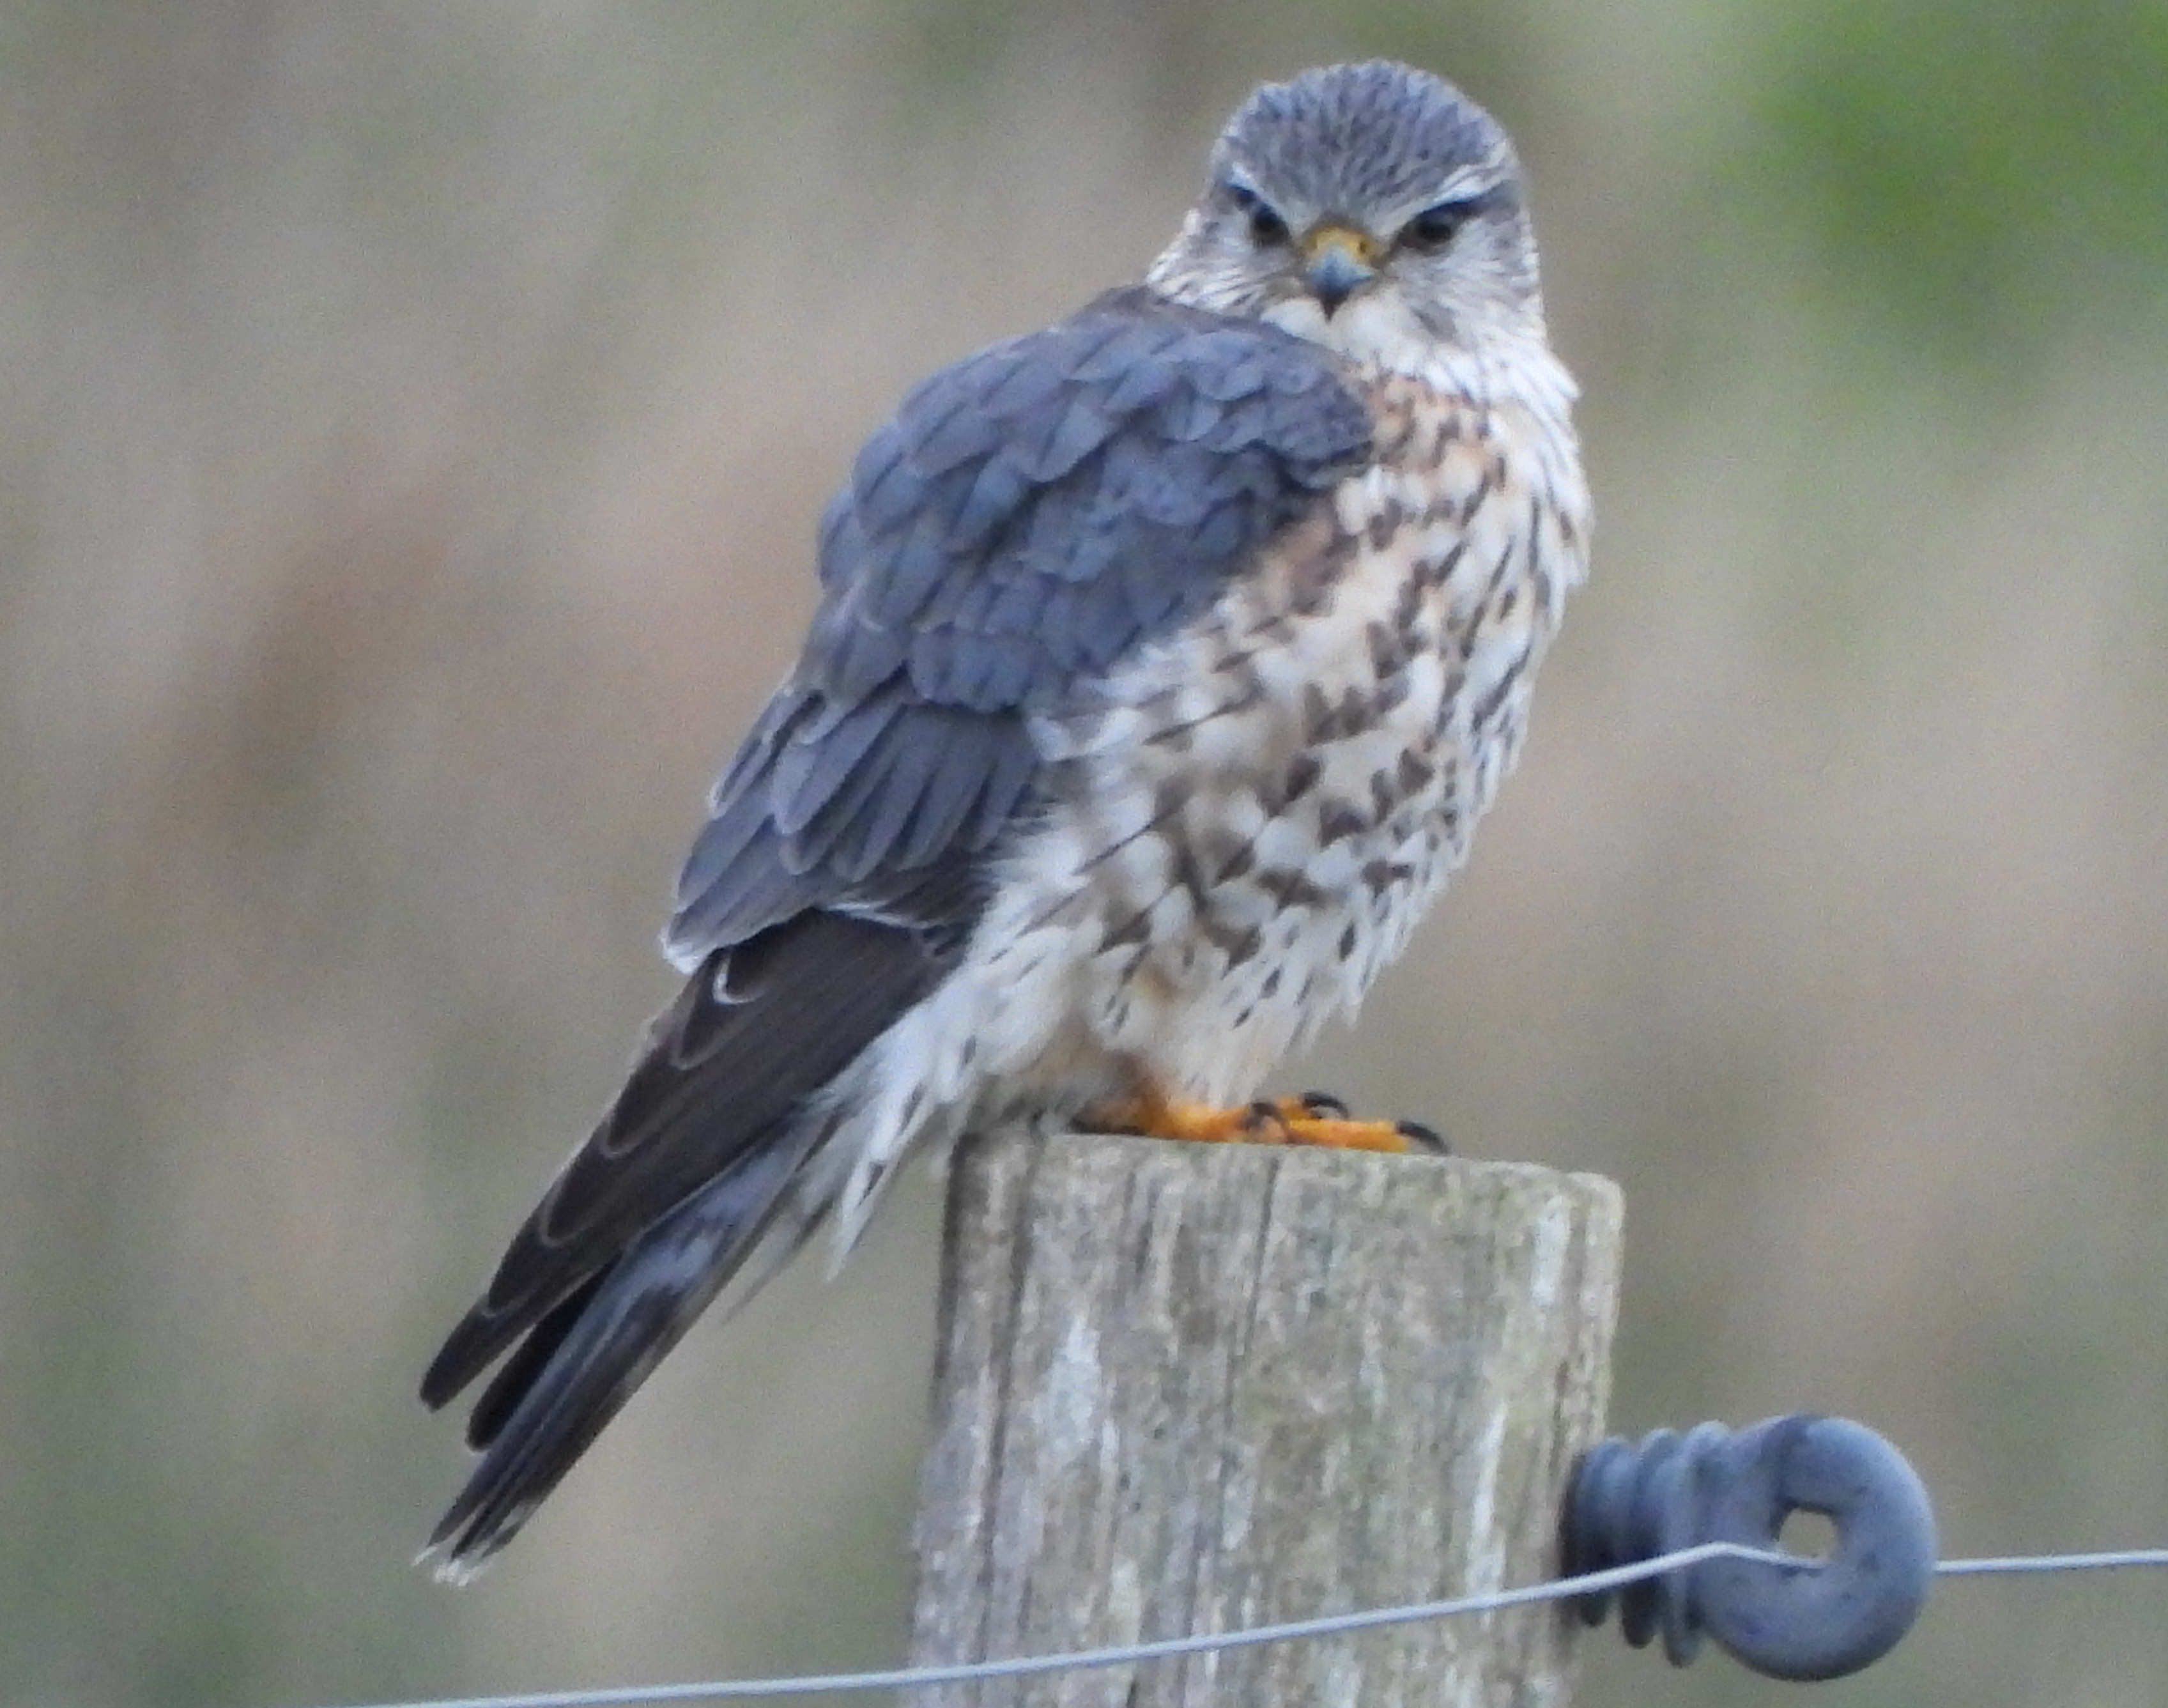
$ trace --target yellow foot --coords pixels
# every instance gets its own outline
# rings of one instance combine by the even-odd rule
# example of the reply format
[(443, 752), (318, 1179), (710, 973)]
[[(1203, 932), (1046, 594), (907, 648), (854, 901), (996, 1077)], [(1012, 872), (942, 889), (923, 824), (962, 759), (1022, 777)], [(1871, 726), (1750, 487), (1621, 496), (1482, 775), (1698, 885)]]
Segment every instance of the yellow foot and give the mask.
[(1329, 1093), (1312, 1093), (1225, 1109), (1145, 1094), (1088, 1111), (1082, 1123), (1092, 1129), (1188, 1141), (1292, 1144), (1396, 1153), (1443, 1153), (1447, 1147), (1437, 1132), (1416, 1122), (1350, 1120), (1345, 1105)]

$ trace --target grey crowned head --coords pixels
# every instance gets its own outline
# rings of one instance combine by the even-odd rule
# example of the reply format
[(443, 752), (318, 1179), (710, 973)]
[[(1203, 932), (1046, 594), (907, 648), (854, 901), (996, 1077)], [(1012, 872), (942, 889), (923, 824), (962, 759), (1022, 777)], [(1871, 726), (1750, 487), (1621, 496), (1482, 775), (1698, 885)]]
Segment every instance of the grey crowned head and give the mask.
[(1322, 67), (1257, 89), (1232, 116), (1211, 152), (1209, 184), (1175, 241), (1152, 267), (1150, 283), (1173, 298), (1221, 312), (1262, 318), (1354, 354), (1389, 354), (1395, 343), (1473, 348), (1501, 338), (1544, 335), (1537, 262), (1517, 158), (1507, 134), (1485, 111), (1442, 78), (1404, 64), (1382, 61)]

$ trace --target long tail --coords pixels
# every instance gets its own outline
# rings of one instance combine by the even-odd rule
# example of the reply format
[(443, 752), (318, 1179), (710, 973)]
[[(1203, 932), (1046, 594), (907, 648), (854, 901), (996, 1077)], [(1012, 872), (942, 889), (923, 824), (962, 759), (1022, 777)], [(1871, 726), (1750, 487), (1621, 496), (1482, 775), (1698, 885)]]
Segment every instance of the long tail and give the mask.
[[(829, 1131), (825, 1123), (806, 1119), (754, 1148), (640, 1237), (624, 1255), (555, 1305), (533, 1328), (492, 1381), (470, 1414), (467, 1441), (482, 1454), (469, 1480), (433, 1531), (420, 1558), (444, 1582), (466, 1582), (508, 1540), (660, 1360), (740, 1269), (770, 1227), (810, 1152)], [(784, 1232), (802, 1238), (803, 1226)]]

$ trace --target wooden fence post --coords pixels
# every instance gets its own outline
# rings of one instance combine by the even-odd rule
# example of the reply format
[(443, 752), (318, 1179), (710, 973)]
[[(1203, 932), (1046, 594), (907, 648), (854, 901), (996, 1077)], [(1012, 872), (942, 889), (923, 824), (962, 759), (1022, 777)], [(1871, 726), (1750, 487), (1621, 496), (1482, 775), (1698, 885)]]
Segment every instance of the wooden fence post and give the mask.
[[(911, 1659), (924, 1663), (1100, 1646), (1505, 1588), (1553, 1574), (1559, 1504), (1574, 1458), (1601, 1435), (1620, 1251), (1618, 1192), (1608, 1181), (1528, 1166), (1096, 1136), (1002, 1135), (959, 1149), (948, 1189), (934, 1423), (915, 1538), (919, 1562)], [(1563, 1705), (1570, 1689), (1565, 1618), (1554, 1606), (1119, 1668), (917, 1693), (917, 1703), (996, 1708), (1399, 1708)]]

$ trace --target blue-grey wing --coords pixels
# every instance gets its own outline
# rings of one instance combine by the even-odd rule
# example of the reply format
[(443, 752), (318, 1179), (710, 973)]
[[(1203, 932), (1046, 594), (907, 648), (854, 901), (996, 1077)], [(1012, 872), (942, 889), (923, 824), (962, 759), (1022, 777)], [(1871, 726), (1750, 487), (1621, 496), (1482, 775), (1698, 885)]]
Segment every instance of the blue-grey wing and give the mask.
[(1133, 290), (1104, 298), (1064, 323), (970, 356), (917, 387), (864, 448), (820, 534), (821, 604), (800, 660), (723, 776), (683, 875), (665, 948), (691, 977), (651, 1032), (623, 1090), (513, 1239), (485, 1293), (447, 1338), (422, 1382), (428, 1403), (443, 1405), (514, 1345), (474, 1408), (468, 1435), (484, 1456), (432, 1540), (448, 1570), (467, 1571), (503, 1544), (770, 1224), (809, 1140), (796, 1112), (954, 967), (981, 904), (991, 856), (1031, 795), (1040, 762), (1026, 720), (1108, 672), (1130, 649), (1203, 612), (1266, 543), (1366, 458), (1372, 424), (1327, 353), (1270, 328), (1174, 307)]
[(1110, 294), (1066, 322), (970, 356), (922, 383), (868, 443), (822, 524), (819, 558), (823, 597), (798, 668), (769, 704), (715, 790), (711, 814), (684, 867), (664, 946), (683, 968), (813, 906), (883, 910), (891, 892), (935, 863), (992, 850), (1030, 791), (1039, 762), (1025, 721), (1150, 638), (1202, 612), (1265, 542), (1367, 457), (1371, 421), (1328, 352), (1273, 328), (1177, 307), (1134, 289)]

